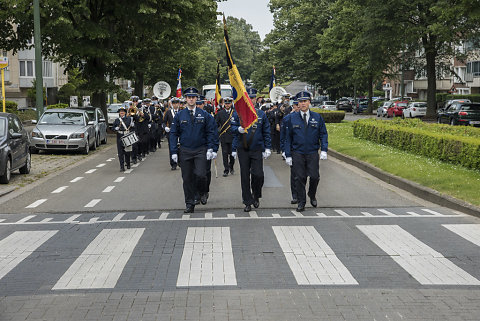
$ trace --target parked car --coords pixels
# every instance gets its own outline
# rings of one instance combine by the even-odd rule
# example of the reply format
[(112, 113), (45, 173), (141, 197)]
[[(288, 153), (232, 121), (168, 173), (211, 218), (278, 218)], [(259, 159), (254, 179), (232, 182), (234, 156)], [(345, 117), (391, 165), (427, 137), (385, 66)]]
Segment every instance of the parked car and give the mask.
[(385, 101), (387, 102), (383, 102), (377, 109), (377, 117), (385, 117), (387, 115), (387, 111), (389, 107), (394, 103), (390, 101)]
[(353, 108), (351, 103), (349, 99), (345, 98), (344, 98), (337, 100), (336, 105), (336, 109), (338, 110), (342, 110), (350, 112), (352, 112)]
[(480, 103), (475, 103), (455, 102), (450, 105), (448, 109), (439, 109), (437, 112), (437, 123), (445, 123), (453, 125), (472, 125), (476, 127), (480, 127)]
[(451, 99), (453, 100), (449, 100), (445, 102), (443, 109), (445, 109), (445, 110), (449, 108), (451, 104), (455, 102), (466, 103), (470, 103), (472, 102), (468, 99)]
[(11, 173), (16, 170), (19, 170), (21, 174), (29, 174), (31, 167), (30, 139), (20, 120), (16, 115), (9, 113), (0, 113), (0, 183), (4, 184), (8, 184), (11, 178)]
[(320, 106), (320, 108), (327, 110), (337, 110), (336, 107), (335, 102), (333, 101), (324, 101)]
[(426, 115), (427, 107), (427, 103), (425, 102), (412, 102), (407, 105), (407, 107), (403, 109), (402, 113), (402, 117), (405, 118), (409, 118), (422, 117)]
[(125, 105), (121, 103), (117, 104), (110, 104), (107, 108), (108, 125), (111, 126), (112, 126), (115, 119), (119, 117), (118, 113), (118, 109), (123, 106)]
[(44, 112), (38, 122), (32, 121), (36, 125), (32, 132), (32, 145), (31, 152), (36, 153), (40, 150), (74, 150), (82, 151), (84, 154), (88, 154), (90, 150), (96, 147), (94, 121), (89, 121), (88, 115), (86, 110), (78, 109), (51, 109)]
[(96, 146), (92, 149), (94, 149), (101, 144), (107, 144), (107, 126), (105, 117), (101, 108), (95, 107), (88, 107), (79, 107), (79, 109), (85, 110), (90, 121), (94, 121), (95, 134), (96, 142)]
[(406, 101), (395, 101), (387, 110), (387, 118), (391, 117), (402, 116), (403, 114), (403, 109), (407, 107), (408, 106), (408, 102)]
[(367, 110), (368, 106), (368, 99), (358, 99), (356, 104), (353, 109), (353, 113), (356, 114), (361, 113)]

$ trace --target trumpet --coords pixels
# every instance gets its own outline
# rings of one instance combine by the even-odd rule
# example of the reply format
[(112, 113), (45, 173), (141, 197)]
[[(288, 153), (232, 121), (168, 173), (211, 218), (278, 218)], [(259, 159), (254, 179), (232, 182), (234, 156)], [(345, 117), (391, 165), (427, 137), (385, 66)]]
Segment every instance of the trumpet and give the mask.
[(129, 112), (130, 116), (134, 116), (137, 115), (137, 107), (135, 106), (133, 106), (129, 108)]

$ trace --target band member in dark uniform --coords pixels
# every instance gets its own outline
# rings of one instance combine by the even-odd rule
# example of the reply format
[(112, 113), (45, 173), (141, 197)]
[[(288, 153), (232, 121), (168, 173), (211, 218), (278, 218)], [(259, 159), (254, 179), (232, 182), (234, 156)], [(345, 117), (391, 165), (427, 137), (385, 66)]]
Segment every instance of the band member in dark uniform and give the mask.
[[(170, 135), (171, 125), (173, 124), (173, 120), (179, 111), (180, 101), (178, 98), (174, 97), (171, 101), (172, 108), (167, 109), (165, 112), (163, 121), (164, 127), (165, 132), (169, 147), (169, 157), (171, 168), (172, 170), (176, 170), (177, 166), (177, 162), (172, 161), (172, 155), (171, 153), (172, 149), (170, 145), (170, 138), (169, 140)], [(176, 145), (179, 143), (177, 142), (174, 144)]]
[[(195, 206), (195, 192), (199, 191), (202, 204), (206, 204), (208, 195), (207, 190), (206, 161), (211, 160), (216, 158), (216, 152), (213, 150), (218, 149), (218, 131), (214, 119), (205, 111), (196, 107), (196, 101), (198, 97), (198, 89), (191, 87), (184, 90), (184, 96), (186, 96), (186, 108), (180, 111), (174, 118), (171, 126), (170, 137), (170, 147), (172, 155), (172, 160), (176, 162), (180, 161), (185, 199), (186, 206), (185, 213), (193, 213)], [(177, 147), (177, 141), (181, 144)]]
[(232, 153), (233, 134), (230, 129), (233, 115), (234, 111), (233, 106), (233, 100), (231, 97), (227, 97), (224, 99), (225, 107), (217, 113), (216, 117), (216, 121), (219, 132), (222, 151), (224, 170), (223, 176), (226, 177), (229, 173), (234, 174), (234, 168), (235, 158), (231, 155)]
[(126, 151), (121, 139), (125, 134), (129, 133), (133, 126), (133, 122), (131, 118), (126, 116), (126, 109), (122, 106), (119, 110), (119, 118), (115, 119), (113, 124), (113, 128), (116, 133), (117, 138), (116, 142), (117, 144), (117, 149), (120, 165), (120, 171), (125, 171), (125, 162), (128, 170), (130, 168), (130, 157), (131, 151)]
[[(291, 112), (283, 118), (282, 123), (280, 135), (280, 147), (282, 154), (283, 159), (286, 159), (285, 152), (285, 146), (287, 127), (286, 125), (290, 116), (294, 113), (299, 111), (298, 101), (295, 100), (293, 103), (293, 108)], [(292, 197), (291, 204), (298, 204), (297, 187), (297, 178), (293, 169), (293, 166), (290, 166), (290, 181), (291, 193)]]

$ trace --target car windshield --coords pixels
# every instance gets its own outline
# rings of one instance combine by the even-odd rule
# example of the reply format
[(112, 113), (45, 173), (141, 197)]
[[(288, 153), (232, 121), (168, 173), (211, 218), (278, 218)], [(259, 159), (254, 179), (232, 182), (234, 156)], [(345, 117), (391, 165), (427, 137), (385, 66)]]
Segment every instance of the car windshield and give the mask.
[(425, 103), (417, 103), (413, 105), (416, 107), (427, 107), (427, 104)]
[(113, 104), (108, 107), (107, 111), (113, 113), (117, 113), (119, 108), (122, 107), (122, 104)]
[(89, 110), (86, 112), (89, 119), (89, 120), (94, 121), (96, 120), (95, 113), (95, 111), (91, 111)]
[(409, 104), (405, 103), (397, 103), (397, 106), (400, 107), (405, 107)]
[[(207, 100), (211, 100), (215, 98), (215, 89), (208, 89), (204, 91), (204, 95)], [(232, 90), (230, 89), (221, 89), (221, 97), (232, 97)]]
[(70, 112), (45, 112), (38, 123), (41, 124), (49, 124), (54, 125), (71, 124), (84, 125), (84, 118), (82, 113)]
[(336, 104), (332, 101), (326, 101), (325, 100), (324, 105), (334, 105)]
[(462, 105), (462, 110), (463, 110), (480, 111), (480, 104), (470, 104), (466, 105)]
[(2, 137), (6, 135), (6, 122), (5, 118), (0, 118), (0, 137)]

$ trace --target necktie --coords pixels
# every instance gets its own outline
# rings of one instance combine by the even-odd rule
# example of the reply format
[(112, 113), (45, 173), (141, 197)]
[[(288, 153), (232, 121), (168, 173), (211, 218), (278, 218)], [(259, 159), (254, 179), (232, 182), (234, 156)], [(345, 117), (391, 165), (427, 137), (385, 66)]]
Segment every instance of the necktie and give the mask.
[(307, 125), (307, 114), (305, 113), (303, 113), (303, 119), (305, 127), (306, 129)]
[(193, 111), (194, 110), (190, 110), (189, 113), (190, 113), (190, 117), (192, 124), (194, 119)]

